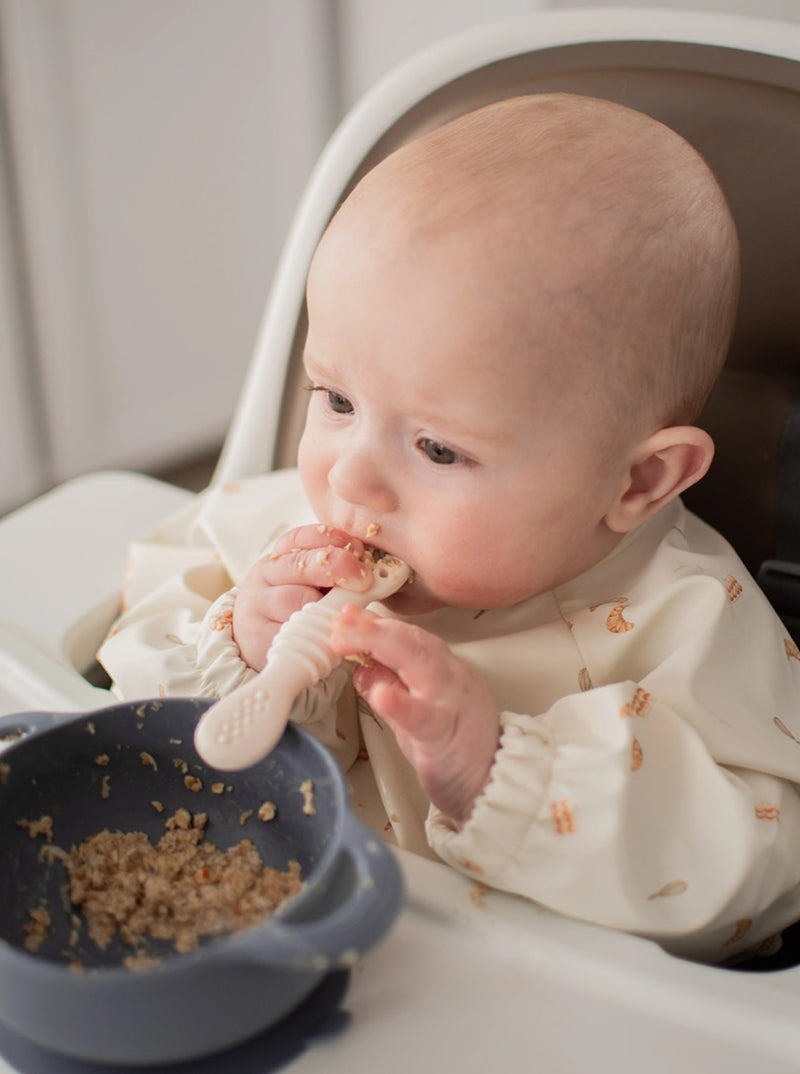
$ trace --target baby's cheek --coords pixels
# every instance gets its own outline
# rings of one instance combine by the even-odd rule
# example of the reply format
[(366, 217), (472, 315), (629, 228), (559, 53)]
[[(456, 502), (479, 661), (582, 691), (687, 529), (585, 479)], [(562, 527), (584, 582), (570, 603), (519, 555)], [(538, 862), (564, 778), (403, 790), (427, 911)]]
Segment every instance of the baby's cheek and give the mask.
[(497, 606), (498, 602), (504, 600), (503, 565), (497, 562), (488, 562), (482, 558), (467, 558), (455, 552), (450, 560), (426, 577), (431, 593), (443, 604), (457, 607), (478, 608)]
[(459, 607), (482, 609), (507, 607), (529, 598), (542, 591), (543, 584), (534, 560), (517, 549), (501, 549), (496, 553), (454, 555), (453, 561), (440, 572), (437, 593), (444, 603)]

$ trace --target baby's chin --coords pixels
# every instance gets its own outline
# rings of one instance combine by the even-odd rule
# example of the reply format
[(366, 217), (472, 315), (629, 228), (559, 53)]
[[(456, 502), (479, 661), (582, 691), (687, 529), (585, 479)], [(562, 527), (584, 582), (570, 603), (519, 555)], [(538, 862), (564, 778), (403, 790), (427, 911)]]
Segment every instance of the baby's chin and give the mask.
[(445, 608), (457, 609), (475, 614), (500, 608), (509, 608), (538, 596), (539, 591), (531, 591), (530, 587), (521, 587), (505, 590), (488, 589), (484, 587), (461, 589), (436, 596), (416, 577), (412, 576), (412, 580), (407, 583), (397, 592), (381, 603), (393, 614), (405, 617), (415, 617), (438, 611)]
[(382, 602), (385, 607), (394, 614), (406, 617), (423, 615), (438, 610), (444, 606), (442, 602), (424, 593), (414, 591), (414, 586), (412, 582)]
[(468, 591), (448, 592), (446, 596), (433, 593), (421, 578), (412, 570), (411, 579), (397, 592), (383, 601), (384, 606), (393, 614), (405, 617), (414, 617), (421, 616), (447, 608), (457, 608), (469, 611), (476, 611), (498, 605), (484, 602), (491, 596), (483, 591), (470, 587)]

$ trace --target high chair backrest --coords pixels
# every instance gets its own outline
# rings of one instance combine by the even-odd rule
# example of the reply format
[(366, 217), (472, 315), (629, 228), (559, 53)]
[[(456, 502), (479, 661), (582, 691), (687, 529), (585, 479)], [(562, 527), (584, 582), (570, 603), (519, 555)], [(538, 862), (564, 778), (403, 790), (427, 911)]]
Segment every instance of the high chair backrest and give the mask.
[(293, 463), (305, 411), (301, 357), (305, 328), (304, 287), (311, 255), (331, 215), (358, 179), (393, 148), (456, 116), (504, 96), (561, 90), (603, 97), (647, 112), (677, 130), (700, 150), (718, 176), (736, 217), (743, 250), (743, 286), (740, 316), (728, 364), (703, 419), (719, 446), (712, 471), (689, 499), (692, 506), (730, 538), (752, 570), (774, 553), (778, 455), (785, 420), (800, 392), (800, 25), (710, 14), (625, 9), (545, 12), (469, 32), (420, 53), (376, 85), (346, 118), (323, 153), (297, 211), (266, 308), (253, 360), (213, 482), (219, 482)]

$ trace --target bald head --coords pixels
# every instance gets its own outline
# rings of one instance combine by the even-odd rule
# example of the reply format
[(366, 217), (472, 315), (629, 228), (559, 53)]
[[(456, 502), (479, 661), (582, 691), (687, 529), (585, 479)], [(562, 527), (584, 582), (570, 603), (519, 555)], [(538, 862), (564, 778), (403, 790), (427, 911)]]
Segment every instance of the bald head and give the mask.
[(645, 115), (608, 102), (561, 93), (506, 99), (454, 120), (392, 154), (365, 177), (342, 208), (333, 227), (359, 224), (365, 241), (411, 251), (412, 259), (441, 244), (454, 248), (456, 262), (481, 275), (484, 293), (495, 293), (504, 326), (518, 336), (519, 348), (546, 360), (586, 398), (577, 405), (595, 405), (603, 393), (607, 420), (621, 412), (641, 418), (643, 427), (694, 421), (723, 363), (730, 340), (738, 295), (738, 244), (732, 219), (719, 185), (698, 153), (675, 132)]

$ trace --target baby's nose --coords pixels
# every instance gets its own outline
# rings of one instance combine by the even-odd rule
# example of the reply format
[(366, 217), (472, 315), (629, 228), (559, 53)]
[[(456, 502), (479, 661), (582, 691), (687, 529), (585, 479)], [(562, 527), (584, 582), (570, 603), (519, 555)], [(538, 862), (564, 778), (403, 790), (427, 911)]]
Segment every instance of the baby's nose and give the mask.
[(389, 513), (397, 508), (397, 497), (390, 476), (382, 465), (378, 447), (369, 445), (362, 448), (351, 450), (341, 455), (329, 472), (329, 483), (334, 493), (343, 500), (351, 504), (366, 508), (376, 513)]

